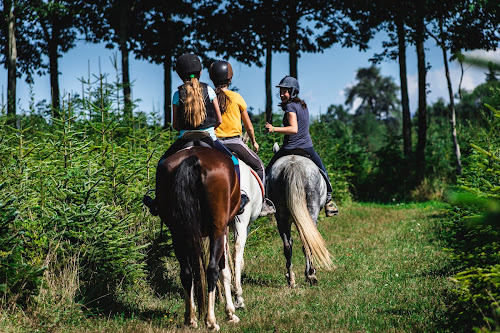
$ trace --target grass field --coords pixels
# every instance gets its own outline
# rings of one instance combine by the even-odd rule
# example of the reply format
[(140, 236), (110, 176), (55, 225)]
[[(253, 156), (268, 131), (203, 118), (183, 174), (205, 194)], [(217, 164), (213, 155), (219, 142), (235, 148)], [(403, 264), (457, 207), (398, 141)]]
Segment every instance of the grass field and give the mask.
[[(336, 267), (333, 271), (318, 271), (319, 284), (315, 286), (306, 285), (303, 276), (305, 264), (299, 237), (293, 227), (294, 247), (293, 261), (298, 287), (294, 289), (288, 288), (285, 276), (285, 262), (281, 241), (274, 223), (268, 218), (261, 218), (254, 224), (246, 247), (243, 286), (246, 309), (236, 311), (241, 320), (237, 325), (225, 323), (223, 304), (219, 301), (216, 314), (222, 332), (438, 332), (455, 331), (447, 326), (446, 314), (452, 285), (446, 278), (452, 274), (449, 270), (449, 258), (441, 239), (443, 216), (441, 212), (442, 204), (434, 203), (400, 205), (354, 204), (342, 207), (340, 216), (328, 218), (320, 217), (319, 228), (326, 241)], [(159, 298), (132, 291), (124, 297), (133, 311), (126, 314), (76, 319), (70, 322), (63, 320), (48, 331), (61, 332), (145, 332), (206, 331), (203, 321), (200, 329), (192, 330), (182, 327), (184, 306), (177, 265), (174, 259), (167, 259), (165, 273), (163, 277), (168, 288)], [(15, 324), (5, 331), (18, 331)]]

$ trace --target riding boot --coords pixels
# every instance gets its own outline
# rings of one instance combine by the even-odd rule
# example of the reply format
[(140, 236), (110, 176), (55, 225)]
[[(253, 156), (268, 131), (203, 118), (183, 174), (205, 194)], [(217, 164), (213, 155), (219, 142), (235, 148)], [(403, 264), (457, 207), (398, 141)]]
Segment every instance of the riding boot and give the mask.
[(262, 204), (261, 212), (260, 212), (259, 216), (265, 216), (276, 213), (276, 210), (274, 204), (270, 199), (266, 198), (264, 198), (264, 200)]
[(247, 205), (250, 200), (246, 193), (242, 192), (241, 195), (241, 201), (239, 210), (237, 214), (239, 215), (243, 213), (244, 211), (245, 206)]
[(143, 204), (149, 208), (150, 212), (153, 216), (157, 216), (159, 215), (157, 206), (157, 202), (156, 198), (154, 199), (153, 199), (147, 194), (152, 191), (154, 190), (149, 190), (144, 196), (142, 202), (143, 200)]
[(328, 217), (334, 216), (339, 214), (338, 208), (331, 198), (331, 193), (327, 193), (327, 198), (325, 206), (325, 215)]

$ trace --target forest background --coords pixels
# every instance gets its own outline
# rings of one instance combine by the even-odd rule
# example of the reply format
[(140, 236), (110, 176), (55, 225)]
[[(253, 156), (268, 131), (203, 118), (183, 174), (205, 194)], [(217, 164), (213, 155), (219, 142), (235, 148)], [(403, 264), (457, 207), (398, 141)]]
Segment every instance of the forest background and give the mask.
[[(299, 53), (318, 52), (335, 44), (363, 49), (380, 30), (389, 36), (382, 53), (374, 56), (374, 66), (358, 69), (355, 84), (346, 91), (346, 103), (332, 106), (311, 123), (311, 136), (331, 175), (335, 198), (341, 205), (369, 201), (397, 204), (431, 200), (444, 201), (448, 244), (453, 261), (452, 278), (457, 285), (454, 303), (456, 327), (498, 330), (500, 286), (499, 204), (500, 186), (500, 120), (499, 62), (476, 62), (485, 72), (484, 82), (472, 91), (453, 90), (447, 69), (448, 96), (428, 106), (424, 41), (432, 38), (442, 51), (446, 70), (449, 58), (471, 63), (462, 53), (469, 50), (495, 50), (499, 44), (500, 4), (496, 1), (454, 1), (444, 4), (429, 2), (325, 1), (246, 1), (218, 4), (202, 1), (180, 1), (175, 8), (162, 1), (2, 1), (0, 27), (1, 59), (8, 73), (7, 99), (1, 104), (0, 155), (0, 291), (4, 314), (17, 308), (27, 312), (34, 326), (49, 329), (56, 319), (49, 315), (50, 299), (43, 296), (50, 287), (63, 290), (63, 286), (49, 284), (63, 273), (78, 281), (68, 297), (68, 316), (114, 311), (127, 292), (147, 282), (147, 259), (159, 228), (141, 205), (140, 198), (154, 183), (155, 162), (176, 137), (170, 126), (171, 71), (176, 57), (187, 50), (200, 55), (206, 67), (216, 57), (233, 58), (242, 63), (265, 65), (266, 113), (251, 116), (261, 147), (260, 156), (266, 165), (272, 155), (271, 145), (281, 137), (264, 135), (262, 128), (265, 120), (280, 124), (281, 111), (272, 109), (271, 63), (273, 52), (289, 53), (289, 74), (296, 77)], [(92, 73), (82, 81), (82, 95), (60, 96), (58, 61), (82, 36), (89, 42), (118, 47), (120, 53), (115, 60), (116, 73)], [(164, 90), (165, 110), (149, 113), (135, 112), (128, 63), (131, 54), (165, 66)], [(26, 110), (17, 110), (16, 83), (20, 74), (31, 81), (36, 73), (49, 73), (52, 93), (50, 102), (30, 100)], [(414, 50), (418, 53), (418, 111), (412, 115), (409, 106), (405, 54)], [(381, 73), (376, 63), (389, 59), (399, 61), (400, 83)], [(168, 237), (160, 243), (164, 251), (170, 248)], [(354, 112), (345, 111), (357, 101)]]

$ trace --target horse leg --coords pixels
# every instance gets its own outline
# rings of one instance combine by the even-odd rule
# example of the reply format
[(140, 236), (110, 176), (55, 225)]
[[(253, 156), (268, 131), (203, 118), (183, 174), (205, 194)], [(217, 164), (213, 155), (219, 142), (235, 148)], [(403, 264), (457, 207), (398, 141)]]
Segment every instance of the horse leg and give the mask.
[(210, 240), (210, 256), (207, 271), (208, 299), (208, 303), (206, 321), (207, 328), (212, 329), (217, 331), (220, 329), (218, 324), (216, 323), (215, 312), (215, 301), (216, 283), (218, 279), (219, 275), (219, 263), (222, 257), (224, 249), (224, 239), (222, 234), (221, 236), (212, 238), (212, 236)]
[(189, 259), (185, 252), (182, 248), (184, 244), (178, 244), (178, 242), (174, 242), (175, 250), (180, 266), (180, 277), (182, 285), (184, 289), (185, 299), (185, 309), (184, 324), (193, 328), (197, 328), (196, 309), (194, 297), (194, 286), (193, 281), (192, 270), (189, 263)]
[(313, 265), (313, 261), (311, 257), (307, 255), (304, 248), (302, 248), (306, 261), (305, 276), (306, 282), (308, 282), (312, 285), (318, 284), (318, 280), (316, 276), (316, 270)]
[(287, 273), (286, 275), (288, 283), (291, 288), (295, 288), (295, 275), (292, 270), (292, 249), (293, 241), (291, 237), (291, 224), (289, 223), (289, 219), (277, 218), (279, 232), (283, 242), (284, 249), (284, 253), (286, 260)]
[[(316, 275), (316, 270), (313, 264), (313, 259), (311, 256), (307, 255), (304, 248), (302, 248), (306, 261), (305, 276), (305, 280), (312, 285), (316, 285), (318, 282)], [(320, 212), (322, 206), (315, 203), (319, 202), (319, 197), (317, 200), (313, 200), (313, 202), (308, 202), (308, 210), (311, 217), (316, 228), (317, 228), (317, 219)]]
[(221, 279), (223, 284), (226, 301), (226, 307), (225, 309), (227, 316), (228, 321), (232, 323), (239, 323), (239, 318), (235, 314), (235, 306), (233, 303), (231, 292), (231, 273), (229, 267), (227, 252), (228, 250), (227, 234), (224, 237), (224, 253), (221, 258), (219, 262), (219, 267), (221, 270)]
[(236, 222), (237, 224), (235, 227), (235, 290), (235, 304), (236, 308), (245, 308), (244, 300), (242, 296), (241, 276), (244, 265), (244, 249), (246, 242), (248, 234), (248, 227), (241, 222)]

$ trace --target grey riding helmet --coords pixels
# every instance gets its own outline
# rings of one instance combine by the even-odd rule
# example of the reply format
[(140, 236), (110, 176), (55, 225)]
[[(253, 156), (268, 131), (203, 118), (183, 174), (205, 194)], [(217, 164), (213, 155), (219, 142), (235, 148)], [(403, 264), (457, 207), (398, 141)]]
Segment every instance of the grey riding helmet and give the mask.
[(210, 78), (213, 82), (215, 86), (218, 86), (229, 83), (233, 76), (233, 72), (232, 67), (229, 62), (220, 60), (211, 64), (209, 71)]
[(291, 89), (290, 93), (290, 97), (292, 98), (297, 96), (300, 90), (298, 81), (296, 78), (289, 76), (285, 76), (276, 87), (285, 88)]
[(186, 53), (177, 58), (176, 65), (176, 71), (181, 79), (186, 80), (192, 75), (198, 78), (202, 69), (201, 60), (194, 54)]

